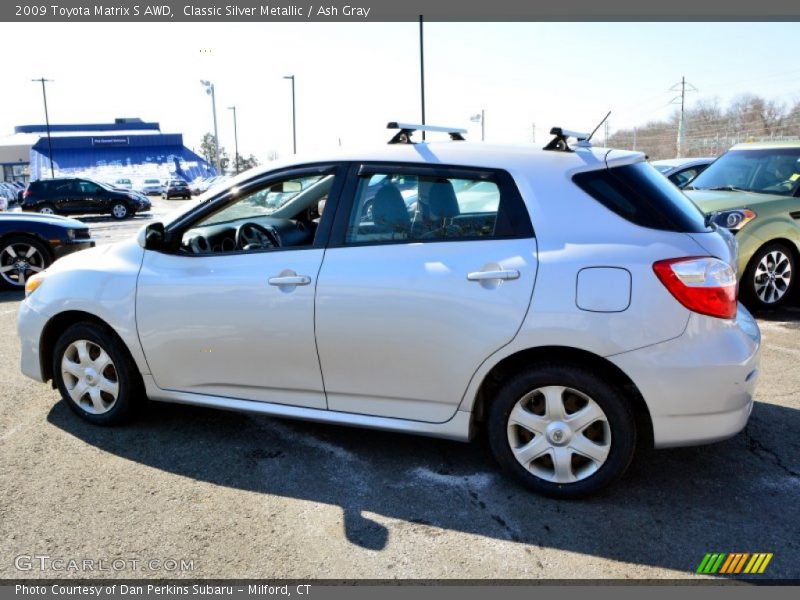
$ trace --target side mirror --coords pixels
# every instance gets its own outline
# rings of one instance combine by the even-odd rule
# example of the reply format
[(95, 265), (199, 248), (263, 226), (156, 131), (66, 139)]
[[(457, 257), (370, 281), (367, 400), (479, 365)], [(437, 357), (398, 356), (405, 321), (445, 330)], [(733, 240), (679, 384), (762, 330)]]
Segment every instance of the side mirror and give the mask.
[(155, 222), (147, 225), (139, 230), (137, 237), (138, 244), (143, 248), (149, 250), (159, 250), (165, 248), (166, 235), (164, 225), (160, 222)]

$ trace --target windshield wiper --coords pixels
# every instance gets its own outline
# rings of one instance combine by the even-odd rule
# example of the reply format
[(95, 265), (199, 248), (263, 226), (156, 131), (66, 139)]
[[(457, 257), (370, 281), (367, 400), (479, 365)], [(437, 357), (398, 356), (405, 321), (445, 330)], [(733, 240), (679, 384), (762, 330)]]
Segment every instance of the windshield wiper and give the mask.
[(744, 192), (748, 192), (751, 190), (747, 190), (733, 186), (729, 185), (727, 186), (721, 186), (709, 188), (703, 188), (712, 191), (729, 191)]

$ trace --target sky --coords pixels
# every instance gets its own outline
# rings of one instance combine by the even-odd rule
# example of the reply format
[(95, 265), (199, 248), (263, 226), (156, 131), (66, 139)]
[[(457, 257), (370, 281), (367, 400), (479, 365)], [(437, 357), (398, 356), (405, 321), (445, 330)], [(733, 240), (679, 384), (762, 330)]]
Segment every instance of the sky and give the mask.
[[(163, 133), (183, 133), (185, 145), (198, 151), (203, 134), (213, 130), (211, 100), (199, 80), (214, 82), (220, 143), (234, 154), (233, 105), (237, 108), (239, 152), (265, 160), (271, 152), (287, 158), (292, 152), (291, 83), (282, 77), (295, 74), (298, 153), (385, 143), (392, 136), (384, 129), (388, 121), (420, 122), (419, 28), (417, 23), (0, 23), (2, 46), (17, 49), (4, 60), (0, 101), (0, 136), (13, 133), (14, 125), (44, 122), (41, 85), (30, 80), (46, 76), (50, 123), (111, 123), (115, 117), (136, 117), (160, 123)], [(669, 103), (677, 93), (668, 91), (683, 76), (699, 90), (686, 95), (688, 107), (700, 99), (718, 97), (723, 105), (739, 94), (750, 92), (789, 103), (800, 101), (800, 65), (795, 60), (800, 23), (425, 23), (425, 86), (427, 123), (470, 128), (469, 139), (480, 139), (480, 125), (469, 118), (484, 109), (487, 142), (546, 142), (551, 126), (590, 131), (610, 109), (610, 132), (668, 116), (677, 106)]]

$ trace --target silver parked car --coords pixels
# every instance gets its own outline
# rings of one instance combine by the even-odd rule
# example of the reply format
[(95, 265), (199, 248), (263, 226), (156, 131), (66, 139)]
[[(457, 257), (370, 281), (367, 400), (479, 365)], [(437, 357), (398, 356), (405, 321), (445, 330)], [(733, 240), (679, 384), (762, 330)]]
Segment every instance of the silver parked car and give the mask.
[(663, 447), (703, 444), (730, 437), (746, 426), (759, 368), (760, 333), (754, 319), (736, 300), (735, 245), (732, 235), (706, 226), (703, 214), (636, 152), (592, 148), (585, 140), (571, 148), (563, 131), (544, 150), (464, 142), (410, 143), (410, 132), (423, 126), (400, 125), (392, 144), (371, 152), (275, 163), (232, 179), (227, 187), (214, 189), (167, 222), (148, 224), (135, 239), (65, 258), (29, 280), (18, 320), (23, 373), (38, 381), (53, 380), (68, 405), (83, 419), (103, 426), (128, 419), (145, 398), (464, 440), (484, 428), (500, 467), (533, 490), (560, 498), (590, 494), (622, 476), (640, 445)]
[(683, 188), (708, 167), (716, 159), (713, 157), (701, 157), (697, 158), (680, 158), (659, 160), (650, 162), (652, 165), (679, 188)]

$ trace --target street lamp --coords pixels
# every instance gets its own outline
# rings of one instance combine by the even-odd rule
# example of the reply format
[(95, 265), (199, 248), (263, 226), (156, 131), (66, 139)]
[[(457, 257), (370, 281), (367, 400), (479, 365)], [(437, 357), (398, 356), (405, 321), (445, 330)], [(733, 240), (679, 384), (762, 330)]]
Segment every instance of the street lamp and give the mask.
[(46, 128), (48, 144), (48, 156), (51, 172), (51, 178), (55, 178), (54, 173), (53, 157), (52, 148), (50, 128), (46, 94), (45, 83), (52, 82), (52, 80), (48, 80), (43, 77), (31, 80), (34, 82), (41, 82), (43, 97), (44, 107), (46, 122)]
[(289, 76), (284, 76), (283, 79), (290, 79), (292, 83), (292, 119), (293, 141), (293, 153), (296, 154), (296, 124), (295, 101), (295, 78), (294, 74)]
[(485, 111), (486, 110), (482, 109), (480, 114), (471, 115), (470, 120), (472, 122), (481, 122), (481, 141), (483, 142), (485, 139)]
[(214, 131), (214, 156), (217, 169), (217, 174), (221, 176), (222, 172), (219, 149), (219, 142), (217, 124), (217, 119), (215, 99), (215, 89), (214, 84), (207, 80), (201, 80), (200, 82), (205, 88), (207, 94), (211, 96), (212, 104), (213, 121)]
[(235, 171), (237, 175), (239, 172), (239, 162), (238, 143), (237, 126), (236, 105), (228, 107), (229, 110), (232, 110), (233, 114), (234, 131), (235, 147)]

